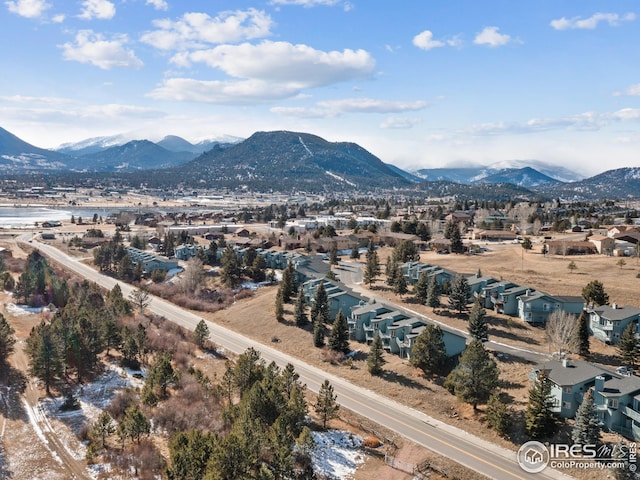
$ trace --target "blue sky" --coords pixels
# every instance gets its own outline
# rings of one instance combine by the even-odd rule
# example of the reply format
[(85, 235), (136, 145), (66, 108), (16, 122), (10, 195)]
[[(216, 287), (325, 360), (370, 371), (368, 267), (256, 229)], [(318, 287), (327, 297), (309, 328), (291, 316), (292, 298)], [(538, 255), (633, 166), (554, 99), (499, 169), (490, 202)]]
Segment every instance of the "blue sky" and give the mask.
[(0, 126), (33, 144), (47, 148), (92, 137), (119, 134), (156, 140), (173, 133), (191, 141), (228, 135), (246, 138), (256, 131), (289, 130), (311, 132), (332, 141), (355, 141), (385, 161), (405, 168), (455, 166), (533, 159), (556, 163), (588, 176), (610, 168), (640, 165), (640, 8), (636, 1), (506, 0), (392, 1), (388, 0), (0, 0), (0, 66)]

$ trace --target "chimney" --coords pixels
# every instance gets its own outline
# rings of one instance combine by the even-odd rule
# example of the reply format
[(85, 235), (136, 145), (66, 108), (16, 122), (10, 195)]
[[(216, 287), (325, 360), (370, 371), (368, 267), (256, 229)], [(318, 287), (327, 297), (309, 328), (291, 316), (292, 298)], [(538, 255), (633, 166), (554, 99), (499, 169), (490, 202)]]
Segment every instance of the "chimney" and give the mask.
[(594, 388), (596, 392), (602, 392), (604, 389), (605, 377), (601, 375), (595, 377), (595, 388)]
[(618, 308), (618, 304), (615, 302), (613, 303), (612, 304), (612, 309), (616, 310)]
[(565, 368), (570, 367), (571, 365), (570, 360), (568, 358), (564, 357), (562, 359), (562, 367)]

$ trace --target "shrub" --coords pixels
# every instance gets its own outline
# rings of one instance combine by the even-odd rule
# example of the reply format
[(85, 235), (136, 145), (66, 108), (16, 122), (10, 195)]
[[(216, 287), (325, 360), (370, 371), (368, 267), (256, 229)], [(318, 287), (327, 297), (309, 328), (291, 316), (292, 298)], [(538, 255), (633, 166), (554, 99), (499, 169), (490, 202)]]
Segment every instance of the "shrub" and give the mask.
[(376, 437), (372, 437), (370, 436), (365, 438), (363, 442), (363, 446), (369, 448), (378, 448), (382, 446), (382, 442)]

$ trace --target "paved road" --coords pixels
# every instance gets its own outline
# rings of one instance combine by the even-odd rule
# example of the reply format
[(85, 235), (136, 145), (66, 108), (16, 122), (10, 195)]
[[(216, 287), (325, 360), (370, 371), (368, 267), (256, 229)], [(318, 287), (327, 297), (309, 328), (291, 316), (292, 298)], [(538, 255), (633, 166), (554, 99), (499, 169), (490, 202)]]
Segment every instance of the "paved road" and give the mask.
[[(241, 353), (250, 347), (256, 348), (267, 362), (275, 361), (281, 367), (289, 363), (293, 364), (301, 379), (311, 391), (317, 392), (325, 378), (330, 381), (342, 407), (349, 409), (403, 436), (412, 441), (490, 478), (500, 480), (541, 480), (570, 478), (548, 468), (540, 474), (529, 474), (521, 470), (516, 461), (514, 452), (497, 446), (456, 428), (438, 421), (422, 413), (346, 381), (280, 352), (267, 345), (261, 344), (219, 325), (208, 322), (212, 341), (235, 353)], [(125, 297), (133, 290), (130, 286), (104, 276), (53, 247), (33, 241), (32, 245), (70, 270), (110, 290), (119, 282)], [(154, 297), (150, 300), (149, 309), (186, 328), (194, 329), (201, 318), (170, 303)]]

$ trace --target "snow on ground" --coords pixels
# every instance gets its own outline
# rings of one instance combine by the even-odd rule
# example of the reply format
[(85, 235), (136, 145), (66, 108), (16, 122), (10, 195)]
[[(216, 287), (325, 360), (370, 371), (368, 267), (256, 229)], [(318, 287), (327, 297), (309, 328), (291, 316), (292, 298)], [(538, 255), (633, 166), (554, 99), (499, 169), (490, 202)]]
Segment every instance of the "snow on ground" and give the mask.
[(95, 422), (103, 410), (107, 407), (118, 391), (128, 388), (142, 388), (144, 381), (136, 376), (144, 376), (143, 372), (125, 369), (110, 363), (104, 373), (91, 382), (75, 388), (73, 393), (80, 406), (78, 410), (61, 411), (60, 407), (65, 401), (64, 397), (42, 399), (38, 408), (42, 410), (45, 424), (60, 438), (66, 449), (75, 459), (80, 460), (84, 459), (86, 455), (86, 445), (79, 441), (77, 436), (84, 424)]
[(24, 305), (17, 305), (13, 303), (9, 303), (5, 305), (5, 310), (13, 315), (29, 315), (42, 312), (48, 309), (47, 307), (31, 307)]
[(314, 471), (320, 475), (330, 479), (340, 480), (347, 479), (354, 475), (358, 466), (365, 462), (364, 454), (359, 450), (363, 442), (362, 438), (347, 431), (330, 430), (326, 432), (311, 432), (316, 445), (311, 455)]

